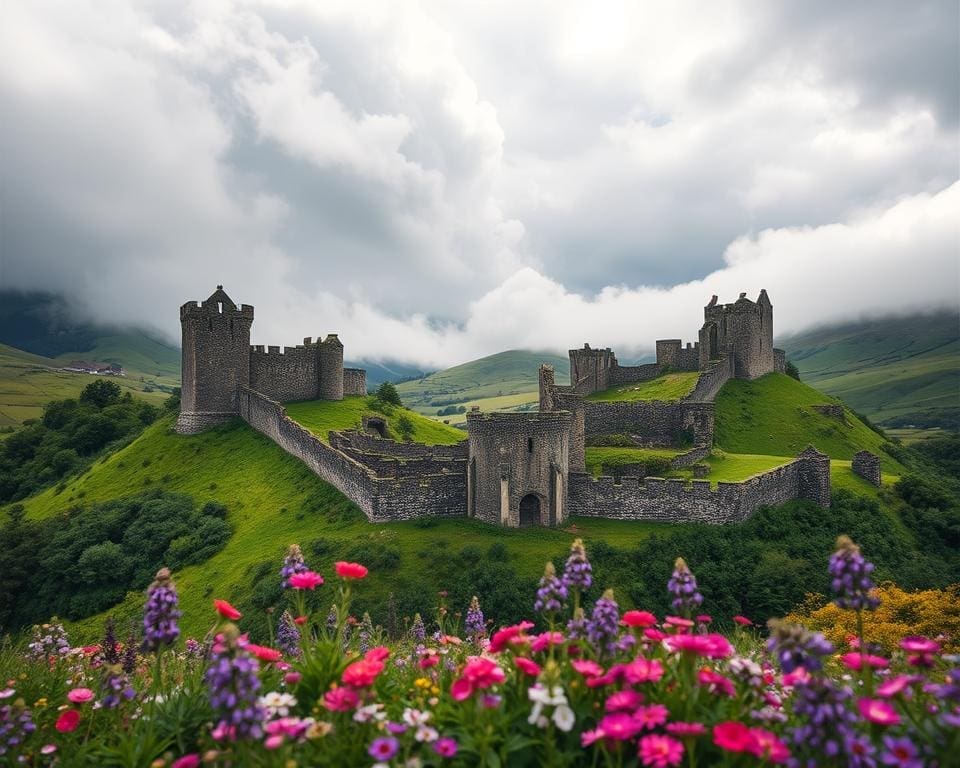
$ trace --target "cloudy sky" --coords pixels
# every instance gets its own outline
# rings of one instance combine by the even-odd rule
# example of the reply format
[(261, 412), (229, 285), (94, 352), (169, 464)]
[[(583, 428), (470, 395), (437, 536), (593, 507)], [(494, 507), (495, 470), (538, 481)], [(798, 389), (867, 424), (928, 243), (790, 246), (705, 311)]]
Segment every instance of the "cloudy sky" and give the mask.
[(566, 349), (586, 341), (641, 353), (659, 336), (692, 338), (711, 293), (727, 301), (768, 288), (779, 334), (839, 319), (958, 304), (960, 245), (958, 4), (954, 1), (614, 2), (336, 2), (321, 0), (150, 2), (8, 0), (0, 6), (0, 282), (4, 288), (45, 288), (68, 293), (78, 311), (106, 321), (144, 323), (176, 338), (179, 303), (205, 297), (221, 282), (235, 300), (256, 305), (255, 343), (292, 344), (304, 336), (339, 330), (350, 358), (393, 359), (440, 367), (507, 348)]

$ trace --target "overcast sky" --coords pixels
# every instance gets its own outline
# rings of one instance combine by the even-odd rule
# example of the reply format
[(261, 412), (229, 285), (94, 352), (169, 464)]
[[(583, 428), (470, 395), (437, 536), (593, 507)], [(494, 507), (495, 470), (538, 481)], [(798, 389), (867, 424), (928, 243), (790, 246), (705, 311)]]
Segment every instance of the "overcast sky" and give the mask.
[(443, 367), (510, 347), (564, 350), (585, 342), (642, 353), (659, 337), (693, 338), (711, 293), (727, 301), (768, 288), (779, 334), (838, 319), (958, 305), (960, 246), (958, 2), (954, 1), (709, 2), (372, 2), (322, 0), (149, 2), (7, 0), (0, 5), (0, 278), (4, 288), (41, 288), (68, 293), (78, 310), (101, 320), (146, 324), (179, 339), (178, 306), (223, 285), (235, 300), (256, 306), (255, 343), (293, 344), (304, 336), (339, 331), (349, 358), (392, 359)]

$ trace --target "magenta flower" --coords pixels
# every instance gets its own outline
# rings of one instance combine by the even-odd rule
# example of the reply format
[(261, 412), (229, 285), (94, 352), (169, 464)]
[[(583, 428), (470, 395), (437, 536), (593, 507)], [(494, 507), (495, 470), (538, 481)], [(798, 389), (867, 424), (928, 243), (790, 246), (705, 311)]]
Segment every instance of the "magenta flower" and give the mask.
[(862, 698), (858, 700), (858, 708), (862, 716), (871, 723), (888, 726), (900, 723), (900, 717), (889, 703), (881, 699)]
[(453, 738), (447, 737), (443, 737), (434, 742), (432, 746), (435, 753), (444, 758), (452, 758), (457, 754), (458, 748), (458, 744)]
[(87, 688), (75, 688), (68, 692), (67, 697), (70, 702), (79, 704), (80, 703), (85, 703), (94, 698), (94, 692)]
[(623, 667), (623, 673), (624, 679), (631, 684), (636, 684), (646, 682), (651, 682), (656, 683), (663, 677), (664, 671), (662, 664), (659, 660), (651, 660), (640, 657), (631, 662)]
[(599, 723), (598, 728), (602, 733), (603, 737), (609, 739), (617, 741), (624, 741), (632, 739), (641, 729), (641, 725), (631, 716), (627, 714), (618, 712), (606, 715)]
[(661, 704), (650, 704), (652, 705), (638, 707), (633, 714), (633, 718), (636, 724), (642, 729), (651, 730), (665, 723), (669, 714), (667, 708)]
[(881, 756), (881, 761), (884, 765), (893, 766), (897, 768), (924, 768), (925, 762), (919, 756), (915, 745), (907, 738), (894, 738), (886, 735), (883, 739), (885, 750)]
[(607, 698), (604, 705), (604, 709), (608, 712), (631, 711), (640, 705), (643, 700), (643, 696), (639, 693), (629, 689), (616, 691)]
[(907, 689), (917, 678), (906, 675), (900, 675), (884, 682), (877, 687), (876, 691), (877, 695), (886, 698), (893, 697)]
[(642, 765), (648, 768), (668, 768), (679, 765), (683, 757), (684, 747), (679, 741), (668, 736), (657, 734), (650, 734), (640, 738), (638, 752)]
[(380, 737), (374, 740), (370, 745), (368, 749), (368, 754), (376, 760), (382, 762), (390, 760), (396, 755), (399, 750), (399, 741), (390, 735), (389, 737)]

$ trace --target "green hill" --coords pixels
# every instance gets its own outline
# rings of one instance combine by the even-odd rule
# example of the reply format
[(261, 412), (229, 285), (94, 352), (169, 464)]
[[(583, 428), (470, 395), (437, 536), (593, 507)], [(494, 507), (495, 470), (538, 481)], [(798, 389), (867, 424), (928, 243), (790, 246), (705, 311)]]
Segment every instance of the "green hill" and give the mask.
[(877, 423), (892, 426), (960, 426), (960, 318), (955, 312), (886, 318), (820, 329), (778, 340), (800, 372), (803, 380), (824, 391), (841, 398), (851, 407)]
[(543, 362), (554, 366), (558, 382), (564, 382), (569, 375), (569, 362), (567, 358), (550, 353), (510, 350), (472, 361), (414, 380), (398, 384), (397, 388), (406, 406), (426, 415), (435, 416), (440, 409), (453, 405), (468, 408), (475, 404), (486, 410), (510, 410), (528, 407), (538, 399), (538, 369)]

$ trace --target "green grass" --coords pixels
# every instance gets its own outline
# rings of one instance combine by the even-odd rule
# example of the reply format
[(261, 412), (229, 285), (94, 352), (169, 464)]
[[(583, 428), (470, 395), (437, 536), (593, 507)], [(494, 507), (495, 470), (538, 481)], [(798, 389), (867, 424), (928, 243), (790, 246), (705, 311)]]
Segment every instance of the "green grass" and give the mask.
[[(176, 574), (181, 596), (185, 636), (201, 637), (210, 626), (212, 597), (240, 600), (250, 592), (251, 569), (268, 560), (278, 569), (286, 547), (295, 542), (303, 545), (310, 563), (328, 575), (333, 561), (342, 558), (357, 544), (382, 543), (400, 552), (400, 568), (392, 573), (373, 572), (361, 591), (372, 600), (383, 599), (392, 591), (443, 588), (444, 573), (423, 573), (420, 553), (428, 546), (445, 546), (455, 552), (469, 544), (486, 549), (498, 542), (506, 546), (509, 562), (522, 578), (536, 579), (548, 558), (563, 556), (576, 535), (589, 541), (602, 539), (615, 546), (629, 547), (665, 525), (576, 518), (567, 529), (505, 529), (466, 519), (442, 520), (426, 530), (414, 523), (370, 524), (356, 507), (297, 460), (238, 419), (199, 435), (183, 436), (172, 432), (173, 419), (168, 417), (150, 426), (138, 439), (70, 482), (61, 494), (51, 488), (24, 502), (30, 517), (50, 516), (78, 504), (124, 497), (152, 488), (188, 493), (200, 504), (213, 499), (225, 504), (235, 532), (223, 550), (203, 564), (186, 568)], [(102, 630), (102, 615), (74, 624), (80, 638), (93, 639)], [(136, 616), (142, 608), (142, 596), (134, 593), (114, 612), (120, 620)], [(321, 537), (329, 546), (329, 552), (320, 558), (310, 555), (309, 543)]]
[(585, 450), (585, 462), (587, 472), (597, 477), (604, 473), (622, 466), (642, 462), (649, 459), (663, 459), (670, 460), (684, 451), (679, 450), (618, 447), (600, 447), (588, 446)]
[(841, 398), (851, 407), (879, 423), (892, 418), (960, 408), (960, 320), (955, 312), (873, 320), (816, 330), (778, 341), (798, 368), (802, 379), (831, 394)]
[(589, 395), (586, 399), (594, 401), (606, 402), (621, 401), (677, 401), (689, 394), (695, 386), (699, 376), (699, 372), (677, 372), (662, 375), (650, 380), (638, 383), (621, 385)]
[[(77, 398), (85, 386), (96, 378), (88, 374), (68, 373), (56, 369), (86, 352), (54, 359), (31, 354), (9, 346), (0, 345), (0, 426), (17, 425), (28, 419), (37, 418), (42, 415), (44, 405), (51, 400)], [(168, 397), (167, 393), (155, 389), (151, 392), (144, 392), (145, 388), (162, 384), (170, 386), (179, 386), (178, 379), (164, 378), (158, 379), (130, 370), (126, 377), (111, 377), (110, 380), (118, 384), (124, 392), (128, 391), (155, 405), (159, 405)], [(106, 358), (95, 358), (105, 362)], [(139, 381), (142, 374), (145, 381)]]
[(880, 455), (883, 470), (899, 475), (903, 468), (883, 450), (885, 439), (858, 419), (853, 413), (845, 408), (846, 424), (817, 412), (811, 406), (818, 404), (835, 404), (839, 401), (783, 374), (769, 374), (754, 381), (732, 380), (723, 387), (716, 400), (716, 421), (715, 444), (728, 453), (782, 456), (796, 456), (810, 444), (833, 458), (849, 460), (858, 450), (865, 449)]
[(327, 443), (329, 431), (360, 428), (364, 414), (386, 418), (390, 430), (395, 436), (398, 418), (405, 414), (414, 425), (413, 441), (429, 445), (454, 444), (466, 439), (466, 432), (428, 418), (406, 408), (392, 408), (382, 411), (372, 409), (373, 398), (362, 396), (349, 396), (340, 401), (302, 401), (285, 404), (288, 416)]
[(794, 459), (790, 457), (747, 454), (733, 454), (718, 451), (704, 460), (710, 467), (709, 479), (713, 483), (722, 481), (727, 482), (739, 482), (788, 463)]

